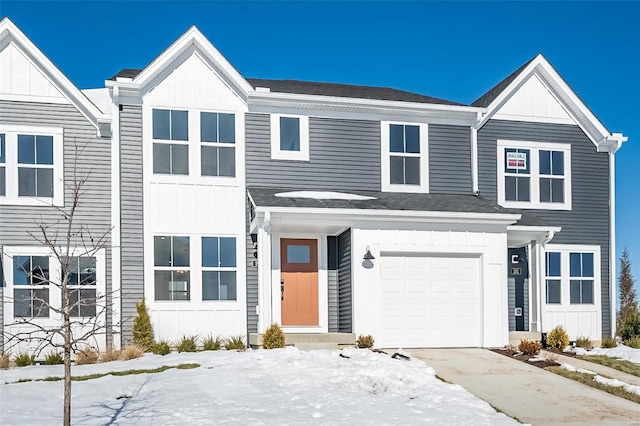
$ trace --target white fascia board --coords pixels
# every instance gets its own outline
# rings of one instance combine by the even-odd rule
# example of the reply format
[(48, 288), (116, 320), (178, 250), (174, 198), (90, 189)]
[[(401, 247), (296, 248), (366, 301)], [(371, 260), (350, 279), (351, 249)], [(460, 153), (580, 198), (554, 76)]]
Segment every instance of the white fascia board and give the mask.
[(487, 108), (488, 112), (477, 125), (478, 130), (485, 125), (519, 88), (536, 72), (540, 79), (551, 91), (561, 104), (566, 107), (568, 113), (576, 122), (597, 147), (602, 143), (618, 136), (627, 139), (620, 134), (611, 134), (558, 73), (542, 54), (539, 54), (503, 91)]
[(234, 84), (241, 93), (245, 101), (248, 93), (254, 91), (253, 87), (249, 83), (213, 45), (195, 26), (193, 26), (188, 30), (155, 59), (136, 76), (133, 78), (132, 83), (143, 91), (146, 86), (150, 82), (165, 69), (171, 66), (180, 55), (193, 45), (195, 49), (199, 52), (208, 60), (216, 65), (216, 70), (222, 73), (224, 77)]
[(51, 83), (58, 88), (91, 124), (96, 128), (98, 136), (110, 136), (110, 117), (100, 111), (98, 107), (89, 100), (44, 54), (9, 18), (5, 17), (0, 22), (0, 42), (5, 42), (8, 36), (13, 43), (40, 69)]
[(562, 227), (548, 226), (533, 226), (515, 225), (511, 225), (507, 227), (508, 232), (509, 231), (532, 232), (547, 232), (551, 231), (556, 233), (561, 231)]
[(256, 214), (270, 213), (271, 217), (285, 218), (290, 217), (314, 217), (319, 220), (328, 219), (367, 221), (422, 222), (447, 223), (475, 223), (506, 225), (511, 225), (515, 223), (521, 218), (521, 214), (501, 213), (482, 213), (427, 211), (386, 210), (366, 209), (307, 208), (291, 207), (270, 207), (262, 206), (256, 208)]
[(248, 98), (249, 112), (270, 112), (270, 109), (288, 109), (298, 111), (310, 110), (323, 111), (348, 112), (362, 114), (389, 116), (412, 116), (432, 118), (446, 118), (456, 120), (467, 125), (475, 124), (478, 113), (486, 113), (487, 109), (477, 107), (420, 103), (414, 102), (394, 101), (315, 95), (274, 92), (250, 92)]

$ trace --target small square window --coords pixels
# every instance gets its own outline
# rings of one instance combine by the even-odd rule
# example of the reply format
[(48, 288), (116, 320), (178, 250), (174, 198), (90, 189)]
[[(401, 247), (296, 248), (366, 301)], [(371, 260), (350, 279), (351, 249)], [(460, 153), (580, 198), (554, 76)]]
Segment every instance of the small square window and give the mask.
[(153, 139), (165, 140), (188, 141), (188, 111), (172, 110), (154, 109), (152, 113), (153, 125)]
[(310, 246), (306, 245), (287, 245), (287, 263), (298, 263), (307, 264), (311, 262), (310, 256), (311, 256)]
[(291, 151), (300, 152), (300, 127), (299, 118), (287, 117), (280, 117), (280, 150), (285, 151)]
[(561, 280), (546, 280), (546, 304), (561, 304)]
[(153, 143), (153, 172), (157, 174), (189, 175), (188, 145), (159, 143)]

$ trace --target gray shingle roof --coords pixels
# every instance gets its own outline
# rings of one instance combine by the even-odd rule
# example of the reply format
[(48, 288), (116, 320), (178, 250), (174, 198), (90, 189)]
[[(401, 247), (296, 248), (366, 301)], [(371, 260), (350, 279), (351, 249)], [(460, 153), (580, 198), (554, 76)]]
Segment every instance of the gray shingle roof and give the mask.
[(482, 107), (486, 107), (490, 105), (506, 88), (511, 82), (517, 78), (520, 74), (537, 56), (528, 61), (513, 72), (503, 80), (493, 87), (479, 98), (472, 103), (471, 106)]
[(403, 210), (411, 211), (457, 212), (480, 213), (503, 213), (507, 214), (511, 212), (487, 200), (471, 195), (421, 194), (362, 191), (343, 191), (345, 193), (375, 198), (368, 200), (316, 199), (308, 198), (275, 197), (275, 194), (293, 191), (300, 191), (300, 189), (266, 188), (251, 187), (247, 190), (257, 206), (270, 207), (328, 208), (341, 209)]
[(461, 106), (462, 104), (451, 101), (396, 89), (385, 87), (366, 86), (345, 84), (316, 82), (292, 80), (274, 80), (250, 78), (246, 80), (254, 87), (268, 87), (273, 92), (343, 97), (395, 101), (451, 105)]
[(119, 77), (128, 78), (134, 78), (143, 70), (139, 69), (126, 68), (121, 70), (116, 74), (110, 78), (109, 79), (109, 80), (114, 81)]

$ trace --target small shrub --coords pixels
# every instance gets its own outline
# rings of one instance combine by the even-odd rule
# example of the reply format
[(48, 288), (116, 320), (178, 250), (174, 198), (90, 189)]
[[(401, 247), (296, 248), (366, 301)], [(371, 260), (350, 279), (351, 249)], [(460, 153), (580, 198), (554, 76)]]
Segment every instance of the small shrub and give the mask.
[(130, 360), (142, 357), (143, 356), (145, 351), (140, 347), (136, 345), (131, 345), (121, 350), (120, 355), (122, 360)]
[(63, 359), (62, 354), (58, 352), (52, 351), (46, 356), (45, 361), (44, 360), (45, 365), (56, 365), (63, 364)]
[(601, 347), (604, 348), (614, 348), (617, 346), (617, 342), (615, 338), (611, 337), (604, 337), (601, 342)]
[(524, 354), (531, 356), (539, 354), (542, 347), (541, 342), (530, 340), (526, 340), (524, 339), (520, 341), (518, 346), (518, 350)]
[(88, 347), (81, 350), (76, 353), (76, 365), (94, 364), (99, 360), (99, 355), (97, 351), (92, 348)]
[(10, 363), (10, 357), (9, 353), (1, 352), (0, 353), (0, 369), (5, 369), (9, 367)]
[(161, 340), (153, 344), (152, 351), (152, 352), (157, 355), (163, 355), (161, 356), (167, 355), (172, 352), (171, 351), (171, 347), (170, 343), (166, 340)]
[(196, 344), (197, 337), (195, 336), (183, 336), (181, 340), (176, 347), (179, 353), (180, 352), (196, 352), (197, 350), (197, 342)]
[(578, 347), (583, 348), (588, 350), (593, 349), (593, 342), (587, 337), (583, 336), (579, 336), (576, 340), (575, 342), (575, 346)]
[(359, 335), (356, 341), (356, 347), (359, 348), (372, 348), (374, 344), (374, 340), (372, 336), (370, 335)]
[(146, 306), (144, 297), (140, 302), (136, 303), (137, 315), (134, 321), (132, 330), (133, 336), (133, 343), (147, 351), (151, 350), (154, 340), (154, 334), (150, 319)]
[(203, 341), (203, 344), (202, 349), (205, 351), (211, 351), (220, 350), (223, 344), (223, 339), (219, 337), (215, 337), (215, 339), (212, 335), (208, 335)]
[(622, 324), (620, 331), (620, 335), (621, 339), (625, 342), (636, 337), (640, 336), (640, 315), (639, 311), (629, 315), (626, 319)]
[(246, 346), (244, 342), (244, 337), (240, 335), (236, 335), (238, 336), (232, 336), (226, 339), (225, 344), (225, 349), (230, 350), (242, 350), (246, 349)]
[(21, 353), (16, 356), (16, 357), (14, 361), (16, 365), (16, 366), (21, 367), (33, 365), (35, 364), (35, 355), (31, 355), (27, 353)]
[(264, 349), (285, 348), (285, 337), (284, 333), (281, 328), (277, 323), (272, 323), (266, 331), (262, 337), (262, 344)]
[(552, 330), (548, 333), (546, 341), (548, 346), (552, 348), (562, 350), (569, 345), (569, 338), (566, 332), (562, 326), (558, 326)]
[(631, 348), (640, 349), (640, 336), (636, 336), (634, 337), (629, 339), (624, 342), (625, 345), (631, 347)]
[(102, 362), (110, 362), (115, 361), (120, 359), (121, 353), (120, 351), (112, 349), (108, 349), (107, 351), (101, 354), (100, 353), (99, 361)]

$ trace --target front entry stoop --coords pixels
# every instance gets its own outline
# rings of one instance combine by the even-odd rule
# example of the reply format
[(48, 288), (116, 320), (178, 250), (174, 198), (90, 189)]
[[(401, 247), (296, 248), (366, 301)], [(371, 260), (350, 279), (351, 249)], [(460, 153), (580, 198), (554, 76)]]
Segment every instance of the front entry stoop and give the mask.
[[(325, 349), (332, 350), (355, 345), (356, 338), (354, 333), (285, 333), (285, 342), (287, 346), (294, 346), (301, 350), (306, 350)], [(259, 333), (249, 333), (249, 343), (251, 347), (257, 348), (261, 347), (263, 334)]]
[(537, 332), (515, 331), (509, 331), (509, 344), (517, 347), (521, 340), (526, 340), (541, 341), (542, 337), (541, 332)]

